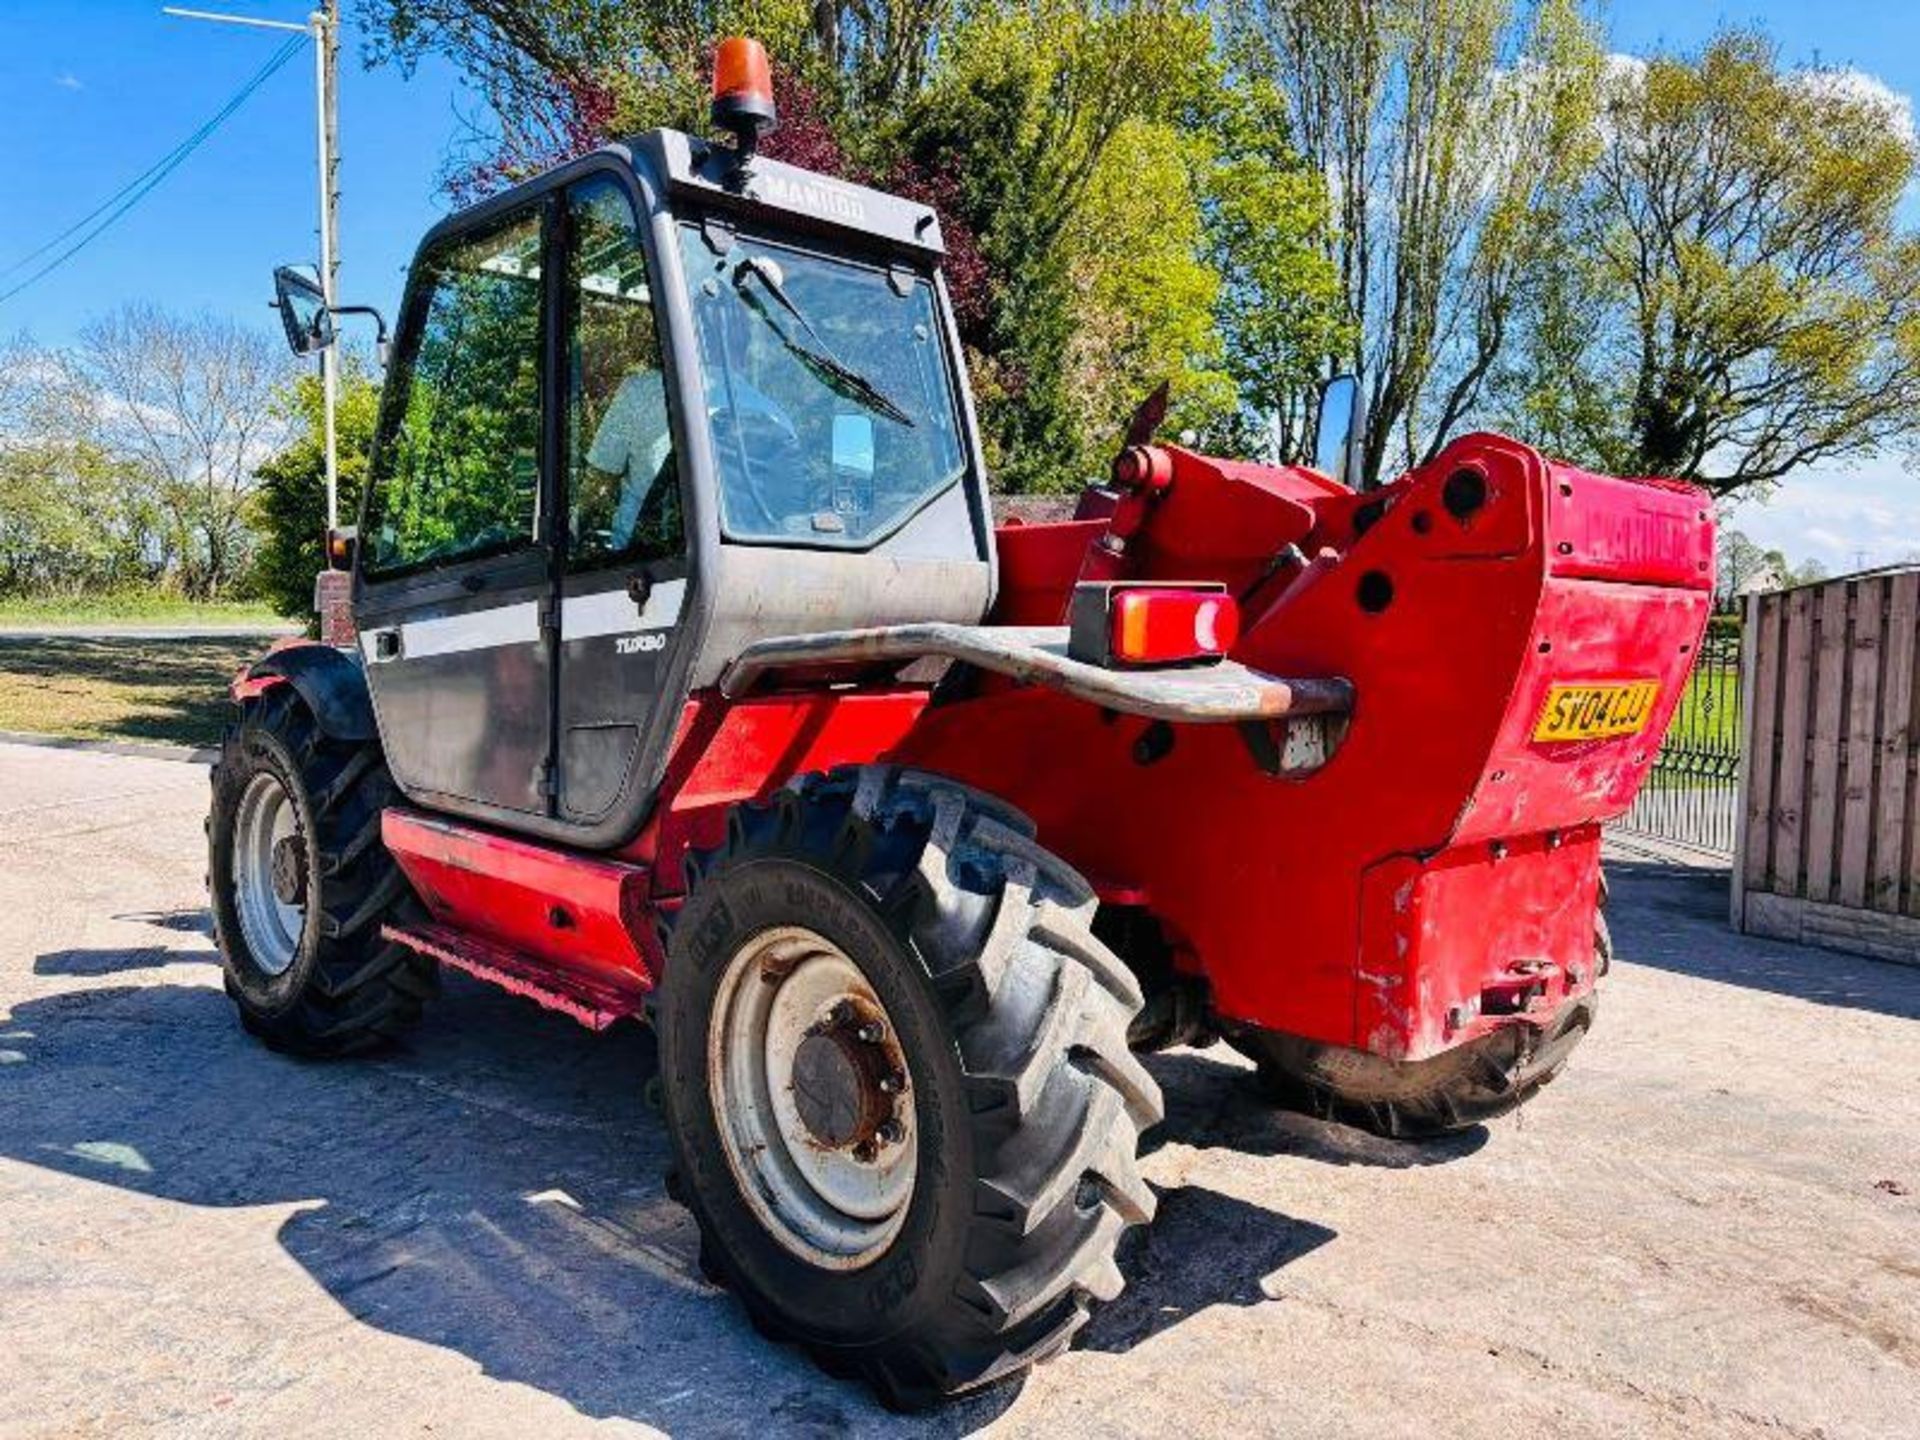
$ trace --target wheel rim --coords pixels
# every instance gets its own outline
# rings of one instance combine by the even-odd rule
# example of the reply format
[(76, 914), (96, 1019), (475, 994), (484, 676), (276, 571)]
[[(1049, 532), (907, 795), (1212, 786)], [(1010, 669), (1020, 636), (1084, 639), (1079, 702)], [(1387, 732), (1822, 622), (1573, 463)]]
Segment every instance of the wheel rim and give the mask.
[(271, 773), (256, 774), (242, 794), (235, 818), (231, 861), (235, 908), (242, 934), (254, 965), (269, 976), (281, 976), (292, 966), (305, 928), (309, 874), (304, 838), (300, 833), (297, 810), (283, 783)]
[(905, 1222), (918, 1170), (913, 1080), (890, 1018), (866, 976), (837, 946), (802, 926), (762, 932), (735, 951), (721, 979), (708, 1030), (708, 1082), (718, 1131), (737, 1184), (765, 1228), (789, 1251), (817, 1265), (840, 1270), (857, 1268), (882, 1254)]

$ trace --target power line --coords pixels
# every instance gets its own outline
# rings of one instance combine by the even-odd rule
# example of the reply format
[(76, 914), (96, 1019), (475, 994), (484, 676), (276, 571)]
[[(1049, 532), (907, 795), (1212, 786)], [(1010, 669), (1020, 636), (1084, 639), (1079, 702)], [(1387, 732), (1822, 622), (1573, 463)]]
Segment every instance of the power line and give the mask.
[(2, 305), (72, 259), (150, 194), (228, 119), (305, 44), (303, 38), (293, 38), (281, 46), (263, 68), (257, 72), (199, 129), (82, 219), (0, 272), (0, 277), (13, 274), (79, 232), (104, 214), (100, 223), (40, 269), (0, 295)]

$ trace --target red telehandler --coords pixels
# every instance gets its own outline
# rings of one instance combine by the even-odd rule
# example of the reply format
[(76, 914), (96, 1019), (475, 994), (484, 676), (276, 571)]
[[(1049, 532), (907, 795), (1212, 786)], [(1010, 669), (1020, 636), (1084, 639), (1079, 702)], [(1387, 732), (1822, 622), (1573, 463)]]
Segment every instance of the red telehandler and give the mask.
[[(227, 986), (246, 1028), (277, 1049), (332, 1056), (379, 1044), (417, 1018), (446, 966), (495, 982), (598, 1030), (629, 1016), (656, 1026), (675, 1193), (697, 1217), (706, 1273), (735, 1292), (758, 1324), (906, 1407), (1012, 1375), (1065, 1346), (1092, 1303), (1117, 1294), (1116, 1242), (1156, 1208), (1136, 1155), (1163, 1102), (1138, 1053), (1219, 1039), (1251, 1056), (1281, 1098), (1398, 1136), (1437, 1134), (1504, 1112), (1554, 1077), (1591, 1024), (1609, 953), (1601, 920), (1600, 828), (1643, 784), (1708, 614), (1713, 526), (1697, 489), (1583, 473), (1491, 433), (1466, 436), (1411, 474), (1367, 491), (1344, 485), (1357, 385), (1334, 381), (1322, 405), (1320, 470), (1227, 462), (1154, 440), (1160, 405), (1146, 405), (1111, 473), (1064, 523), (995, 526), (931, 210), (755, 154), (773, 113), (763, 54), (731, 40), (716, 65), (716, 142), (662, 130), (607, 147), (453, 217), (428, 234), (409, 274), (360, 522), (330, 543), (353, 588), (351, 643), (278, 647), (235, 681), (236, 719), (213, 777), (209, 882)], [(334, 312), (297, 271), (276, 277), (290, 341), (304, 354), (334, 341)]]

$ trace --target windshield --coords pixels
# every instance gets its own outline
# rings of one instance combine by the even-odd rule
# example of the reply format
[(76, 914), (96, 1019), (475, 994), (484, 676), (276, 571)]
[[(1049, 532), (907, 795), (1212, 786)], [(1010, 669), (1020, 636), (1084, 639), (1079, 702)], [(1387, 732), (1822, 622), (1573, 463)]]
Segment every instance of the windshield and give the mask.
[(720, 491), (724, 532), (729, 539), (862, 548), (881, 538), (964, 475), (967, 462), (932, 282), (924, 276), (821, 255), (756, 237), (727, 236), (727, 251), (718, 254), (700, 225), (687, 224), (682, 239)]

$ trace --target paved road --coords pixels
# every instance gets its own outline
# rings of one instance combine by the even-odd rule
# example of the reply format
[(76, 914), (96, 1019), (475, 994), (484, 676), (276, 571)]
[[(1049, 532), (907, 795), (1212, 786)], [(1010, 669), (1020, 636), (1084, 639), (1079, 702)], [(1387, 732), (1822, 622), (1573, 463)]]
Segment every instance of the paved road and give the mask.
[(1126, 1259), (1132, 1285), (1075, 1350), (1028, 1382), (908, 1426), (751, 1332), (730, 1299), (699, 1281), (689, 1221), (661, 1192), (664, 1136), (639, 1099), (650, 1052), (639, 1032), (597, 1036), (457, 978), (409, 1047), (372, 1063), (305, 1065), (261, 1052), (232, 1023), (203, 925), (200, 842), (205, 772), (187, 764), (0, 746), (0, 1373), (0, 1435), (563, 1435), (655, 1429), (688, 1436), (998, 1432), (1012, 1435), (1911, 1436), (1920, 1406), (1920, 972), (1727, 935), (1712, 878), (1628, 867), (1615, 874), (1615, 921), (1622, 951), (1597, 1031), (1567, 1076), (1522, 1115), (1436, 1148), (1403, 1147), (1266, 1109), (1230, 1056), (1184, 1052), (1155, 1060), (1172, 1112), (1146, 1170), (1163, 1197), (1159, 1225)]

